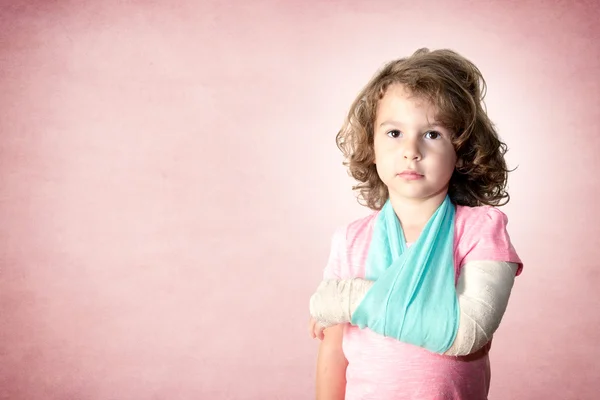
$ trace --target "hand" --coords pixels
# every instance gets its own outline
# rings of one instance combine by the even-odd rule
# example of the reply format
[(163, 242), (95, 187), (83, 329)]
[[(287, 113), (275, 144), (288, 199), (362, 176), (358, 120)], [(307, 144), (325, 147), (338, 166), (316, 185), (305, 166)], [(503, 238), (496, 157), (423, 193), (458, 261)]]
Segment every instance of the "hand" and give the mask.
[(312, 339), (318, 338), (319, 340), (323, 340), (324, 336), (324, 331), (327, 327), (322, 325), (316, 320), (312, 317), (309, 322), (309, 334)]

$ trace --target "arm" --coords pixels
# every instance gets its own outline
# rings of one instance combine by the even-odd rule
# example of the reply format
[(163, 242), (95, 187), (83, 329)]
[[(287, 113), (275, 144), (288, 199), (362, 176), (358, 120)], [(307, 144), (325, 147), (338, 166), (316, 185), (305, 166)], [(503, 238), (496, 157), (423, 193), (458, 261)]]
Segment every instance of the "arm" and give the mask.
[[(326, 328), (323, 332), (323, 337), (319, 345), (316, 367), (316, 400), (344, 400), (345, 396), (346, 380), (346, 370), (348, 363), (342, 349), (342, 342), (344, 329), (344, 325), (332, 323), (333, 324), (321, 324)], [(331, 280), (340, 279), (343, 274), (345, 263), (347, 258), (346, 251), (346, 227), (341, 227), (336, 230), (332, 238), (331, 249), (328, 261), (324, 273), (325, 280)]]
[(316, 381), (316, 400), (343, 400), (345, 396), (346, 378), (346, 370), (348, 363), (342, 349), (342, 341), (344, 325), (335, 325), (324, 330), (324, 338), (320, 343), (317, 360)]
[(461, 356), (471, 354), (481, 349), (491, 340), (494, 333), (498, 328), (506, 310), (518, 267), (516, 263), (489, 261), (471, 261), (463, 266), (457, 284), (457, 293), (460, 309), (459, 328), (454, 343), (444, 354), (455, 356)]
[[(461, 356), (471, 354), (477, 351), (487, 344), (498, 327), (505, 312), (513, 285), (518, 264), (495, 261), (471, 261), (464, 265), (459, 276), (457, 287), (457, 293), (460, 311), (459, 327), (454, 343), (444, 354), (456, 356)], [(374, 282), (356, 278), (348, 280), (324, 280), (311, 299), (311, 316), (320, 321), (325, 321), (326, 326), (336, 323), (351, 322), (351, 315)]]

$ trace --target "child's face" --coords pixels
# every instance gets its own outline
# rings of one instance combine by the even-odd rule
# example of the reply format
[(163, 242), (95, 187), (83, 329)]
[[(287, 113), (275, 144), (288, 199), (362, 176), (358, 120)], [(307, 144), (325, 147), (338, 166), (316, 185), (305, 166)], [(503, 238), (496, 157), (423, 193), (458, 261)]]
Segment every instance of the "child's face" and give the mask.
[(437, 196), (446, 196), (450, 179), (456, 165), (457, 157), (451, 139), (451, 132), (444, 127), (435, 125), (435, 108), (428, 102), (411, 95), (402, 85), (394, 85), (389, 87), (385, 95), (379, 102), (374, 128), (374, 141), (375, 161), (379, 177), (388, 188), (391, 199), (425, 200)]

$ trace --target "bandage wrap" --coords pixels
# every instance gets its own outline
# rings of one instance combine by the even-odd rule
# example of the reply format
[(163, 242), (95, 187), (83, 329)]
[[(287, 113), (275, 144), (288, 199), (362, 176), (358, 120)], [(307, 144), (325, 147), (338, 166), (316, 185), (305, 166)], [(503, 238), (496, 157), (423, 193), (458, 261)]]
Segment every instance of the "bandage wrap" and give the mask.
[[(514, 263), (495, 261), (471, 261), (462, 267), (456, 289), (460, 311), (459, 326), (455, 339), (450, 348), (442, 354), (454, 356), (462, 356), (472, 354), (479, 350), (488, 343), (499, 326), (508, 304), (518, 265)], [(310, 310), (311, 316), (324, 326), (350, 322), (354, 311), (374, 282), (358, 278), (343, 280), (324, 280), (310, 299)]]

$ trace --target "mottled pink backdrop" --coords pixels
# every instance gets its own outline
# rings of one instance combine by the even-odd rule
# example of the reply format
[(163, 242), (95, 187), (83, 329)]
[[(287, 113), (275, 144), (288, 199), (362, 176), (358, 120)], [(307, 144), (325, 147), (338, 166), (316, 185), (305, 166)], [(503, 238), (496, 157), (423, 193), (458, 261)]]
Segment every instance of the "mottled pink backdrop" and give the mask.
[(492, 399), (597, 399), (600, 326), (600, 214), (598, 210), (600, 153), (600, 65), (599, 8), (591, 2), (507, 1), (341, 1), (303, 2), (261, 1), (237, 2), (156, 0), (149, 2), (91, 1), (2, 1), (0, 7), (0, 399), (22, 400), (261, 399), (312, 399), (317, 343), (307, 338), (307, 299), (320, 280), (333, 228), (367, 212), (356, 204), (333, 137), (357, 91), (385, 61), (409, 54), (420, 46), (455, 48), (478, 64), (488, 80), (488, 110), (511, 149), (507, 160), (517, 170), (510, 176), (511, 203), (506, 208), (515, 244), (526, 264), (492, 351)]

